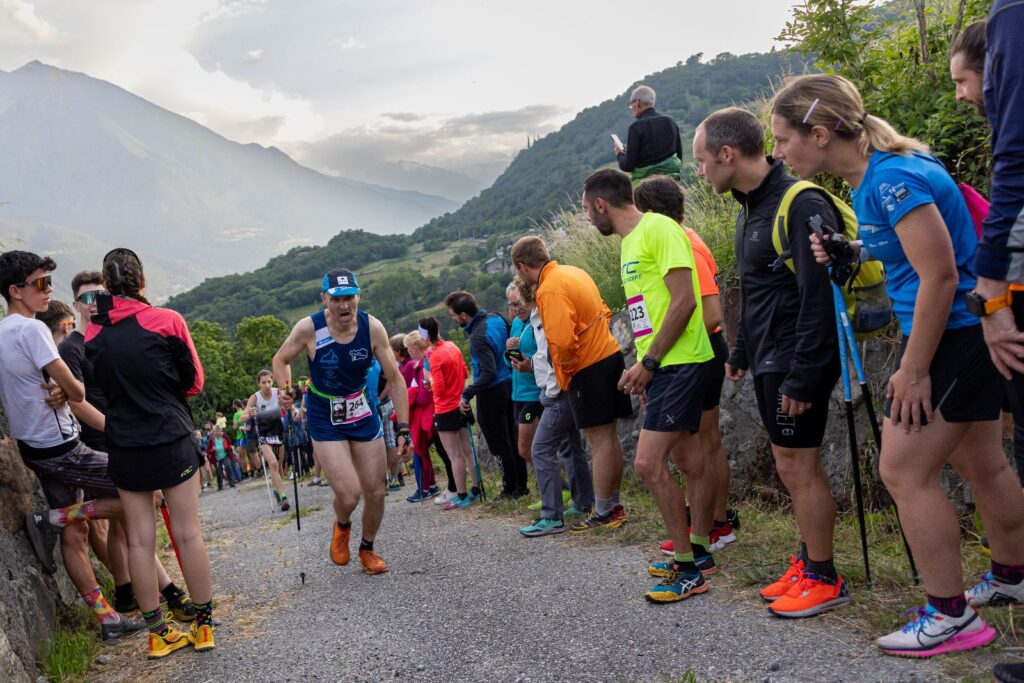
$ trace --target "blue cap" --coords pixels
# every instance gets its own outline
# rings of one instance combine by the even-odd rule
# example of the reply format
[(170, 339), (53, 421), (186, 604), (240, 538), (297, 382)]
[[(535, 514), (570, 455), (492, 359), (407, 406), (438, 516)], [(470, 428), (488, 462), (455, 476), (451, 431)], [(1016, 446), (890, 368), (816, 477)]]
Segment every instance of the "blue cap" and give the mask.
[(322, 292), (326, 293), (330, 296), (349, 296), (358, 295), (360, 291), (356, 277), (350, 270), (344, 269), (333, 269), (324, 275), (322, 282)]

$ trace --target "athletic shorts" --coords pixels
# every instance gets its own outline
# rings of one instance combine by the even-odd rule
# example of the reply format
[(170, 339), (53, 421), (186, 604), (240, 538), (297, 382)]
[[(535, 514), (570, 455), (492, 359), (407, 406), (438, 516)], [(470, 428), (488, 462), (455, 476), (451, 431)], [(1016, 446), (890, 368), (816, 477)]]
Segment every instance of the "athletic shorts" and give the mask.
[(108, 457), (106, 453), (94, 450), (79, 441), (70, 451), (57, 457), (35, 460), (24, 460), (25, 464), (35, 473), (41, 484), (45, 497), (50, 508), (64, 507), (78, 502), (78, 492), (83, 491), (85, 499), (106, 498), (118, 498), (118, 492), (108, 473)]
[(247, 440), (244, 436), (240, 436), (242, 437), (237, 438), (235, 444), (235, 448), (247, 448)]
[(457, 431), (466, 427), (469, 423), (460, 409), (456, 409), (445, 413), (435, 414), (434, 419), (434, 423), (435, 429), (439, 432), (450, 432)]
[(771, 444), (785, 448), (817, 448), (821, 446), (828, 419), (829, 402), (839, 374), (839, 368), (837, 364), (830, 367), (814, 390), (811, 399), (812, 407), (802, 414), (794, 418), (781, 412), (782, 396), (781, 387), (786, 377), (786, 373), (764, 373), (754, 377), (755, 392), (759, 411), (764, 425), (769, 434)]
[(647, 431), (660, 432), (683, 432), (698, 433), (702, 409), (702, 400), (709, 372), (710, 361), (703, 363), (692, 363), (672, 365), (660, 368), (653, 374), (652, 380), (647, 389), (647, 403), (642, 428)]
[(729, 354), (729, 350), (723, 332), (719, 331), (709, 336), (715, 356), (707, 363), (708, 369), (702, 404), (702, 411), (711, 410), (719, 406), (725, 375), (725, 364)]
[[(946, 330), (942, 336), (929, 369), (932, 407), (948, 422), (965, 422), (986, 421), (999, 419), (1005, 393), (1003, 386), (1004, 381), (993, 364), (979, 324), (966, 327)], [(910, 337), (904, 336), (901, 341), (896, 367), (898, 369)], [(885, 416), (890, 417), (891, 401), (886, 401)]]
[(108, 456), (109, 460), (108, 472), (112, 481), (121, 489), (138, 492), (153, 491), (174, 487), (190, 479), (200, 468), (204, 459), (195, 440), (191, 434), (187, 434), (171, 442), (140, 447), (120, 447), (110, 443)]
[(617, 352), (577, 372), (570, 381), (569, 392), (570, 406), (577, 429), (583, 429), (610, 424), (617, 420), (629, 417), (634, 414), (631, 397), (619, 390), (617, 385), (625, 370), (622, 352)]
[(388, 400), (380, 405), (378, 409), (382, 426), (383, 436), (386, 448), (397, 448), (397, 441), (396, 424), (391, 418), (394, 413), (394, 406), (392, 401)]
[(369, 442), (383, 437), (383, 430), (378, 412), (371, 409), (370, 414), (361, 420), (347, 425), (334, 425), (331, 421), (329, 404), (328, 400), (310, 393), (307, 400), (307, 432), (313, 440), (322, 442), (331, 441), (342, 441)]
[(543, 411), (543, 405), (538, 401), (514, 401), (514, 408), (517, 424), (532, 424), (538, 421)]

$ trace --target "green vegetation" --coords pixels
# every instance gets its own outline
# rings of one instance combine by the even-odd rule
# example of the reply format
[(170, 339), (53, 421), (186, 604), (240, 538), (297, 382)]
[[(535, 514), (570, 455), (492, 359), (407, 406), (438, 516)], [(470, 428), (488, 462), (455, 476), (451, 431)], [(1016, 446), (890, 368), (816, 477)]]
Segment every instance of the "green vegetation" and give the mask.
[(52, 638), (42, 646), (39, 663), (40, 669), (47, 678), (55, 683), (70, 683), (82, 681), (101, 648), (94, 625), (95, 621), (90, 610), (83, 605), (75, 603), (69, 610)]

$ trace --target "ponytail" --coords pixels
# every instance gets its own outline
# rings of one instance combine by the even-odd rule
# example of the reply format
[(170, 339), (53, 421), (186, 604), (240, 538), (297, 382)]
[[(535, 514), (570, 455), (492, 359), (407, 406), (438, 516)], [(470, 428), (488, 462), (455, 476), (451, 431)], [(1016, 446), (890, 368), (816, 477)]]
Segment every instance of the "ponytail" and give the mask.
[(126, 248), (116, 248), (108, 253), (104, 258), (102, 267), (103, 283), (108, 292), (114, 295), (128, 297), (149, 304), (145, 297), (141, 293), (145, 286), (145, 277), (141, 261), (137, 255), (131, 250)]

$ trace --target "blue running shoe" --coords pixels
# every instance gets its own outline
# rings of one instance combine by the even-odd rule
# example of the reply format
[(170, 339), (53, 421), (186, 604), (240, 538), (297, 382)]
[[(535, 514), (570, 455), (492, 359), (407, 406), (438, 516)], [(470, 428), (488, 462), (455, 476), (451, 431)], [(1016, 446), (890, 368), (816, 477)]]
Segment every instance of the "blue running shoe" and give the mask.
[[(652, 563), (647, 570), (650, 575), (659, 578), (668, 578), (677, 571), (673, 568), (673, 560)], [(701, 571), (702, 575), (707, 576), (716, 573), (718, 570), (711, 555), (709, 555), (695, 560), (695, 563)]]
[(433, 497), (427, 492), (421, 491), (417, 491), (416, 493), (406, 498), (406, 500), (411, 503), (423, 502), (431, 499)]
[(563, 522), (559, 520), (543, 519), (538, 520), (530, 526), (524, 527), (519, 530), (522, 535), (528, 537), (536, 537), (557, 534), (567, 531), (567, 528)]
[(671, 575), (667, 577), (657, 585), (648, 590), (645, 594), (645, 600), (654, 603), (665, 603), (681, 601), (693, 595), (706, 592), (711, 587), (705, 581), (701, 573), (691, 575), (683, 574), (682, 572), (672, 571)]
[(472, 503), (472, 497), (467, 494), (463, 496), (457, 495), (448, 503), (443, 506), (444, 510), (464, 509), (470, 507)]
[(431, 486), (429, 490), (429, 494), (431, 497), (435, 497), (440, 494), (440, 489), (438, 485), (434, 484), (436, 485)]

